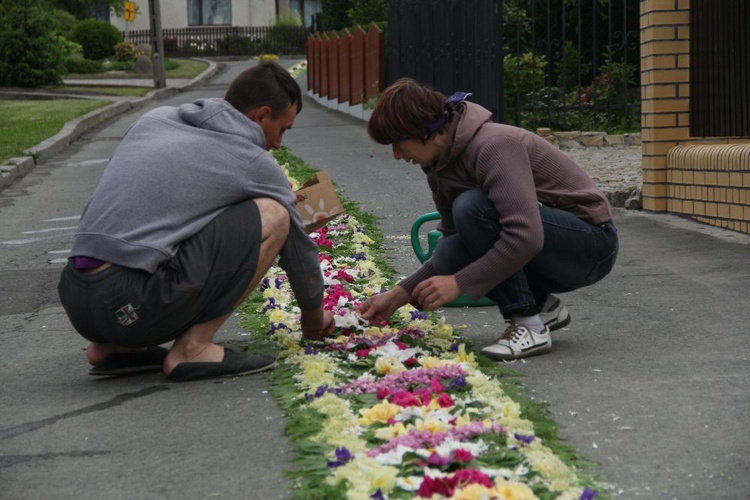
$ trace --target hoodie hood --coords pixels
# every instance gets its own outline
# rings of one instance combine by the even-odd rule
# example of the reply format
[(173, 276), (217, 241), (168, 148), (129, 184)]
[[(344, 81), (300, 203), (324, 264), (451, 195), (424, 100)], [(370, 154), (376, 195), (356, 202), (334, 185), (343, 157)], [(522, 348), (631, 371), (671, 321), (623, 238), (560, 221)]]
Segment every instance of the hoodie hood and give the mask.
[(265, 149), (266, 145), (265, 136), (261, 127), (239, 111), (222, 98), (207, 98), (180, 105), (178, 109), (178, 115), (181, 120), (192, 126), (217, 133), (238, 135), (249, 140), (254, 144)]
[(440, 170), (460, 156), (481, 127), (492, 120), (492, 115), (490, 111), (476, 104), (465, 101), (458, 105), (449, 132), (449, 146), (440, 157), (435, 167), (435, 170)]

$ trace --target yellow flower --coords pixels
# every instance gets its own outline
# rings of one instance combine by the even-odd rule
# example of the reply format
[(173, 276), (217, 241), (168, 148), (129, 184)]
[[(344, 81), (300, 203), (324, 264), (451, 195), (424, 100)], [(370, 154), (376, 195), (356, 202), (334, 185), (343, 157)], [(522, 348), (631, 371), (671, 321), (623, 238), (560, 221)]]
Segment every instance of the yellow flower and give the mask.
[(401, 413), (401, 407), (397, 405), (387, 402), (383, 402), (371, 407), (363, 409), (359, 412), (361, 416), (359, 420), (363, 425), (371, 425), (375, 423), (385, 423), (390, 419)]
[(315, 389), (322, 385), (326, 385), (331, 386), (336, 384), (336, 379), (333, 374), (335, 366), (331, 361), (321, 356), (301, 356), (300, 365), (303, 371), (302, 377), (298, 377), (302, 386), (309, 389)]
[(444, 318), (442, 318), (441, 323), (437, 325), (434, 331), (434, 335), (439, 338), (447, 339), (451, 339), (454, 335), (454, 331), (452, 325), (444, 322)]
[(371, 238), (364, 233), (360, 232), (355, 232), (352, 236), (352, 240), (356, 243), (360, 243), (371, 244), (375, 241), (371, 239)]
[(537, 498), (531, 489), (526, 484), (515, 482), (507, 482), (503, 477), (498, 477), (495, 482), (495, 486), (494, 491), (496, 491), (500, 498), (510, 500), (529, 500)]
[(382, 376), (388, 374), (395, 374), (400, 373), (406, 370), (406, 367), (398, 359), (387, 357), (379, 357), (376, 361), (374, 367), (377, 373)]
[(521, 449), (533, 469), (539, 472), (542, 476), (549, 484), (552, 489), (559, 491), (564, 491), (577, 485), (577, 477), (573, 470), (564, 463), (546, 447), (535, 441), (529, 446)]
[(447, 364), (447, 361), (434, 356), (425, 356), (418, 359), (420, 364), (420, 365), (426, 369), (431, 369), (443, 366)]
[(430, 432), (434, 434), (438, 432), (445, 432), (449, 430), (451, 426), (448, 423), (433, 419), (429, 419), (425, 420), (418, 419), (413, 427), (418, 430), (425, 430)]
[(408, 429), (400, 422), (395, 425), (382, 428), (376, 430), (374, 434), (376, 438), (386, 441), (394, 438), (408, 434)]
[(347, 498), (352, 499), (363, 499), (367, 498), (379, 489), (384, 493), (388, 493), (394, 488), (398, 474), (398, 469), (392, 466), (385, 466), (380, 464), (372, 458), (361, 455), (356, 455), (354, 459), (342, 466), (336, 468), (334, 476), (327, 479), (328, 483), (337, 484), (343, 480), (347, 480), (350, 487), (347, 492)]
[(454, 492), (454, 494), (451, 498), (455, 500), (486, 500), (492, 498), (497, 498), (497, 496), (493, 495), (494, 491), (484, 486), (474, 483)]

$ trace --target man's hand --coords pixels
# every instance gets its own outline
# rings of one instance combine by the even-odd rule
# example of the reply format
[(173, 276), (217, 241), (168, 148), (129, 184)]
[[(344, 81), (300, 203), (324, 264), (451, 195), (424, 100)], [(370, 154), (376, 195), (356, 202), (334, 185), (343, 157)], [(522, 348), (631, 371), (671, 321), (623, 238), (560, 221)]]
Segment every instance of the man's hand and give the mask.
[(323, 340), (332, 333), (335, 327), (335, 323), (332, 314), (321, 306), (317, 309), (312, 311), (302, 311), (301, 316), (301, 327), (304, 338), (312, 340)]
[(421, 309), (433, 311), (445, 304), (457, 299), (461, 294), (461, 290), (458, 285), (454, 275), (448, 275), (446, 276), (435, 276), (420, 283), (413, 291), (412, 296), (416, 303), (419, 304)]
[(387, 320), (393, 315), (396, 310), (410, 301), (410, 296), (401, 286), (397, 286), (386, 292), (373, 296), (359, 306), (358, 311), (363, 319), (367, 320), (372, 324), (377, 324)]

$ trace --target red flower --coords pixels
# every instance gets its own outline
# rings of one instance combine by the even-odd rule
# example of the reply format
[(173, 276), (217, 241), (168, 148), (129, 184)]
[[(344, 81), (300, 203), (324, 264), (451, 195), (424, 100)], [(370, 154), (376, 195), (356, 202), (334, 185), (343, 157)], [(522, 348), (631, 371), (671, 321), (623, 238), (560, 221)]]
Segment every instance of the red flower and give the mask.
[(449, 497), (453, 495), (455, 489), (455, 485), (452, 480), (453, 479), (448, 477), (436, 478), (425, 477), (422, 482), (417, 492), (419, 497), (430, 498), (436, 494), (445, 497)]
[(367, 357), (374, 348), (370, 347), (371, 348), (360, 349), (355, 351), (356, 356), (359, 357), (363, 358)]
[(423, 402), (416, 395), (407, 391), (402, 391), (391, 395), (390, 402), (399, 406), (404, 407), (420, 406)]
[(452, 407), (455, 403), (451, 397), (448, 393), (442, 393), (438, 396), (437, 401), (438, 403), (441, 408)]
[(467, 450), (463, 449), (459, 449), (455, 451), (453, 458), (456, 461), (464, 463), (469, 462), (474, 459), (473, 454)]
[(440, 381), (435, 379), (431, 379), (429, 385), (430, 389), (433, 393), (438, 394), (443, 392), (445, 388), (444, 387)]

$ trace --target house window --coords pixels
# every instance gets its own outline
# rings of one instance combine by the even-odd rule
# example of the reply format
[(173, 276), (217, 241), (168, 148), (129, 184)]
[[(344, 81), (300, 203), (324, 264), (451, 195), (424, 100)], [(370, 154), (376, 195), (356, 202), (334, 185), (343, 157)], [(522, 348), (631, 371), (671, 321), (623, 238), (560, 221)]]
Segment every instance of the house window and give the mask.
[(232, 0), (188, 0), (188, 24), (192, 26), (197, 25), (232, 25), (231, 12), (231, 6)]

